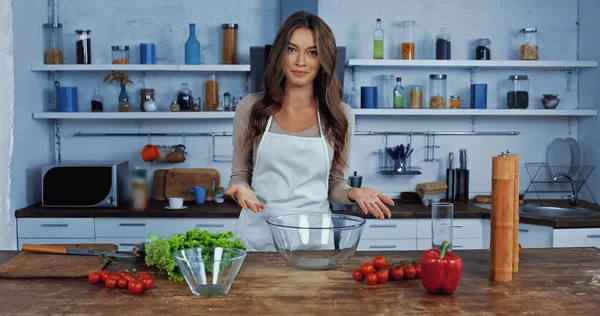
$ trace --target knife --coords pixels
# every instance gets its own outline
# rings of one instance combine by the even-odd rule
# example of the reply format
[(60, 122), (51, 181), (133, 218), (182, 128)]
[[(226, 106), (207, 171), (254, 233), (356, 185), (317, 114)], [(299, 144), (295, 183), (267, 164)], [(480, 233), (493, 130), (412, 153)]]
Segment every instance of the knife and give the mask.
[(76, 255), (99, 256), (111, 257), (130, 258), (134, 258), (134, 256), (130, 254), (112, 252), (108, 252), (86, 249), (79, 249), (69, 248), (62, 246), (48, 245), (26, 244), (22, 244), (22, 251), (41, 253), (59, 254), (68, 255)]

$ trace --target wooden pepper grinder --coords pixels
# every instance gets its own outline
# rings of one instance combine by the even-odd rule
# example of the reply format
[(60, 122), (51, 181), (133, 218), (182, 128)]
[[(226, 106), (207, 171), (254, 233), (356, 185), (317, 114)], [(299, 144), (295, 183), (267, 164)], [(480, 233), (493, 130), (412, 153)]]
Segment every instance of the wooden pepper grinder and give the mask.
[(520, 204), (519, 197), (519, 155), (512, 154), (507, 157), (512, 158), (513, 162), (514, 170), (514, 194), (515, 198), (513, 218), (514, 218), (513, 237), (513, 255), (512, 272), (519, 272), (519, 208)]
[(518, 191), (516, 200), (514, 196), (516, 192), (514, 186), (515, 176), (514, 159), (508, 157), (508, 152), (504, 152), (500, 155), (492, 158), (492, 196), (490, 248), (490, 280), (500, 282), (512, 282), (514, 241), (514, 219), (515, 203), (518, 198)]

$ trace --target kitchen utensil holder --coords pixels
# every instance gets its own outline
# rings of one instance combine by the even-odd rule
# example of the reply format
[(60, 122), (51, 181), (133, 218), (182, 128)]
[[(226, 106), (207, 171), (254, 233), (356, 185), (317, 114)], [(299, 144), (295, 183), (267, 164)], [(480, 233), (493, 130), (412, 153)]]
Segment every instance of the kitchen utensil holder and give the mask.
[(525, 164), (527, 172), (531, 180), (525, 192), (525, 193), (543, 193), (572, 192), (572, 188), (570, 183), (566, 178), (562, 177), (556, 180), (552, 180), (556, 175), (565, 174), (571, 177), (577, 193), (585, 186), (592, 198), (596, 201), (586, 182), (595, 167), (594, 165), (570, 166), (550, 166), (544, 162), (540, 163), (527, 163)]
[[(403, 163), (399, 163), (392, 159), (387, 152), (383, 149), (379, 149), (376, 153), (378, 162), (377, 167), (377, 172), (381, 174), (388, 175), (420, 175), (421, 171), (413, 169), (411, 166), (411, 157), (409, 156)], [(398, 171), (398, 169), (401, 165), (403, 171)]]

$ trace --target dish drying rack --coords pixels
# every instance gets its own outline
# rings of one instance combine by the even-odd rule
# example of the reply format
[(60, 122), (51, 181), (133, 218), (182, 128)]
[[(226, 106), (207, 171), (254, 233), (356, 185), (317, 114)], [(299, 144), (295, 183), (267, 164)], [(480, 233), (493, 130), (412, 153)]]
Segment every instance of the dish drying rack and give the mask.
[(411, 168), (411, 155), (406, 159), (406, 163), (404, 167), (404, 171), (398, 171), (395, 167), (395, 163), (393, 159), (388, 154), (385, 149), (380, 149), (373, 153), (377, 156), (377, 172), (381, 174), (388, 175), (419, 175), (423, 173), (415, 168)]
[(539, 199), (539, 193), (545, 193), (572, 192), (573, 189), (569, 180), (564, 177), (560, 177), (554, 180), (554, 177), (562, 174), (568, 175), (572, 180), (574, 186), (577, 193), (585, 186), (588, 192), (596, 202), (595, 198), (586, 183), (586, 181), (594, 169), (595, 165), (567, 166), (550, 166), (544, 162), (538, 163), (527, 163), (525, 164), (527, 172), (531, 180), (524, 194), (531, 193), (537, 193)]

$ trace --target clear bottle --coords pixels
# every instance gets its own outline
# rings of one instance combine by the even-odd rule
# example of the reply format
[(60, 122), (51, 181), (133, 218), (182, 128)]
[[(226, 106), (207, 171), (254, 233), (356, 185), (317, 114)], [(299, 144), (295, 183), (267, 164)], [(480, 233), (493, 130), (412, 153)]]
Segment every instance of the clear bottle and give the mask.
[(529, 81), (527, 75), (509, 75), (507, 82), (507, 108), (512, 109), (524, 109), (528, 108), (529, 102)]
[(44, 64), (63, 64), (63, 57), (62, 40), (63, 34), (62, 25), (59, 21), (58, 8), (58, 0), (48, 0), (48, 23), (44, 24)]
[(94, 90), (94, 94), (91, 100), (91, 111), (94, 112), (103, 112), (103, 105), (104, 101), (103, 98), (100, 93), (99, 90)]
[(415, 21), (402, 21), (400, 24), (403, 30), (403, 38), (401, 46), (401, 58), (405, 60), (411, 60), (416, 59), (416, 48), (414, 35), (414, 31), (416, 23)]
[(519, 60), (538, 60), (539, 58), (538, 33), (537, 28), (524, 28), (520, 30), (520, 47)]
[(446, 28), (442, 27), (439, 33), (436, 38), (436, 50), (435, 54), (436, 56), (436, 60), (451, 60), (451, 45), (450, 36), (447, 32)]
[(430, 74), (430, 99), (429, 108), (434, 109), (442, 109), (446, 108), (446, 74)]
[(397, 77), (396, 80), (396, 86), (394, 87), (393, 94), (393, 100), (394, 98), (393, 107), (396, 108), (404, 108), (406, 107), (405, 102), (405, 90), (401, 83), (402, 79), (401, 77)]
[(374, 44), (373, 45), (374, 49), (373, 58), (376, 59), (383, 59), (384, 57), (384, 32), (381, 25), (381, 20), (382, 19), (378, 18), (376, 23), (376, 27), (373, 33)]

